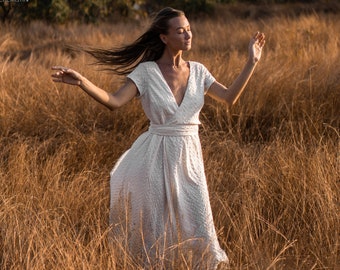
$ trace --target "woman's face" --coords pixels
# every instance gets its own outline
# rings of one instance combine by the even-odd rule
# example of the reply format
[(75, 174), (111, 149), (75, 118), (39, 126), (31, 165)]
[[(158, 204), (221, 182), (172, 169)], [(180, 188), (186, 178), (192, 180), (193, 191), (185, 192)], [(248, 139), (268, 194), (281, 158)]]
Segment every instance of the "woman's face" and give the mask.
[(166, 34), (161, 34), (160, 36), (162, 40), (166, 45), (167, 46), (174, 51), (179, 51), (181, 50), (186, 51), (191, 49), (192, 33), (190, 27), (190, 25), (185, 15), (181, 16), (170, 19), (168, 23), (169, 25), (168, 33)]

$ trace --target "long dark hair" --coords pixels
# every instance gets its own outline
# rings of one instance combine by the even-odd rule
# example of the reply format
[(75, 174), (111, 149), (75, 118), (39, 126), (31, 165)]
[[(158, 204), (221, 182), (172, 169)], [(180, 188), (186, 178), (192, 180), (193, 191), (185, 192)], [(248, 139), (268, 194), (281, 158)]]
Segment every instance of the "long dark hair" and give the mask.
[(149, 29), (132, 43), (126, 46), (116, 48), (108, 50), (95, 48), (83, 49), (97, 60), (95, 64), (107, 66), (106, 70), (110, 70), (119, 75), (125, 75), (131, 72), (139, 63), (149, 61), (156, 61), (161, 57), (164, 51), (165, 45), (160, 38), (160, 34), (168, 34), (168, 22), (170, 19), (184, 15), (183, 11), (174, 9), (170, 7), (166, 7), (157, 13)]

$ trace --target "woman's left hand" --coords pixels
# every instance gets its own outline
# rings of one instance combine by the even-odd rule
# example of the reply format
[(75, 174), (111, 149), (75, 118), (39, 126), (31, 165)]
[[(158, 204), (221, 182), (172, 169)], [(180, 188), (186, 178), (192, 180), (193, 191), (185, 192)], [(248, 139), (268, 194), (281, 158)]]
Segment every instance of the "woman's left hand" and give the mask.
[(252, 39), (250, 40), (249, 47), (249, 58), (253, 63), (257, 63), (260, 60), (263, 46), (265, 45), (265, 37), (264, 33), (256, 32)]

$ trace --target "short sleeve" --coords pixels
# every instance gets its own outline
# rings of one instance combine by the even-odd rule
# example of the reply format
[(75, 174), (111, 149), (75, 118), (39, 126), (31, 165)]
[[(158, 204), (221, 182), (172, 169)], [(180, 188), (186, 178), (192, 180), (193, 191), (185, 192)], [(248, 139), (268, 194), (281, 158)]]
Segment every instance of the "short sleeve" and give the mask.
[(204, 83), (205, 95), (206, 93), (210, 87), (216, 80), (214, 77), (203, 64), (202, 66), (202, 70), (203, 68), (202, 72), (204, 80)]
[(135, 84), (138, 90), (139, 94), (139, 96), (142, 96), (145, 90), (145, 70), (145, 65), (142, 63), (140, 63), (131, 73), (127, 75), (127, 78), (131, 79)]

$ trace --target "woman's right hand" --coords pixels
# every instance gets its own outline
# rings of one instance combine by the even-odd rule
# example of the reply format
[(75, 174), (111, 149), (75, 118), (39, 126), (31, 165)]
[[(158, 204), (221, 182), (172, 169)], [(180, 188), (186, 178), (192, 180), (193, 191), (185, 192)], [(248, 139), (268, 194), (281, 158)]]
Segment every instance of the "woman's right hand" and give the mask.
[(78, 85), (84, 91), (98, 102), (102, 104), (111, 110), (121, 107), (133, 98), (138, 94), (138, 90), (136, 85), (131, 79), (127, 80), (125, 84), (112, 94), (107, 92), (100, 88), (95, 85), (86, 78), (79, 73), (71, 69), (65, 67), (59, 66), (53, 66), (52, 69), (56, 71), (52, 76), (54, 82), (60, 83), (64, 83), (72, 85)]
[(71, 69), (61, 66), (53, 66), (52, 69), (56, 71), (52, 76), (54, 82), (60, 82), (72, 85), (76, 85), (80, 86), (82, 82), (83, 78), (83, 76), (79, 73)]

